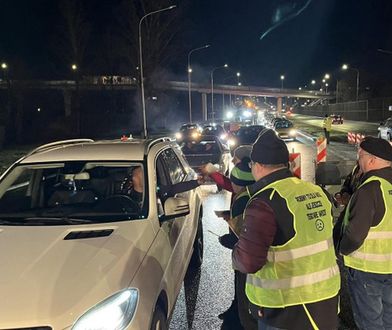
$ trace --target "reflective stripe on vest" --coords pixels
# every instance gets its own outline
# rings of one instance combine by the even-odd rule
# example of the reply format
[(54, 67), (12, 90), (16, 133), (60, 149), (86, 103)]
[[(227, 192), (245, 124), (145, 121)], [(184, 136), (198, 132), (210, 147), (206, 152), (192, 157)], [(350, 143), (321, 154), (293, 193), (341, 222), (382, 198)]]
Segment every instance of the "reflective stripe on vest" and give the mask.
[(333, 242), (332, 238), (327, 240), (326, 240), (310, 245), (286, 251), (268, 251), (267, 260), (271, 262), (280, 262), (292, 260), (303, 257), (308, 256), (322, 252), (327, 250), (333, 247)]
[[(368, 234), (360, 248), (348, 255), (344, 257), (344, 262), (346, 266), (366, 272), (385, 274), (392, 274), (392, 199), (392, 184), (386, 180), (375, 176), (373, 176), (364, 181), (359, 188), (368, 183), (373, 181), (377, 181), (380, 183), (380, 187), (385, 207), (385, 213), (382, 219), (378, 225), (370, 228)], [(349, 208), (350, 204), (348, 205), (344, 219), (344, 229), (348, 225), (350, 216)]]
[(339, 274), (339, 269), (337, 265), (336, 265), (329, 268), (316, 272), (304, 275), (291, 277), (286, 279), (272, 280), (262, 279), (255, 277), (251, 276), (247, 276), (247, 283), (251, 284), (255, 286), (262, 287), (266, 289), (272, 289), (276, 290), (285, 289), (290, 289), (308, 285), (310, 285), (324, 281)]
[[(254, 304), (265, 307), (278, 308), (315, 302), (331, 298), (337, 295), (340, 288), (340, 277), (333, 246), (331, 205), (321, 188), (310, 183), (292, 177), (277, 181), (265, 187), (253, 195), (251, 199), (255, 198), (262, 192), (268, 190), (270, 201), (276, 193), (285, 200), (288, 210), (292, 214), (293, 220), (292, 224), (295, 234), (289, 241), (282, 245), (270, 246), (268, 252), (266, 264), (256, 273), (247, 275), (246, 292), (248, 299)], [(278, 223), (278, 226), (286, 226), (285, 219), (281, 219), (282, 223)]]

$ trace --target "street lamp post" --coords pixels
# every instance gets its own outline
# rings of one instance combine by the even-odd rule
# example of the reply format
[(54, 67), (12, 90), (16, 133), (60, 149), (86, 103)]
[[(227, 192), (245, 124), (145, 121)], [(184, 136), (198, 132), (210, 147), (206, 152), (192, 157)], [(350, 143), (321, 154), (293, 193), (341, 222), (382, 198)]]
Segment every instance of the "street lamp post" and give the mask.
[(282, 75), (280, 76), (281, 82), (281, 88), (283, 91), (283, 84), (285, 77), (286, 76)]
[(196, 51), (204, 49), (210, 47), (210, 45), (208, 44), (194, 49), (192, 49), (188, 54), (188, 93), (189, 111), (189, 120), (191, 124), (192, 122), (192, 110), (191, 91), (191, 75), (192, 71), (191, 64), (191, 54)]
[(227, 68), (228, 66), (228, 64), (224, 64), (223, 66), (216, 67), (212, 69), (210, 74), (211, 78), (211, 104), (212, 118), (213, 123), (215, 118), (214, 113), (214, 84), (213, 75), (216, 70), (223, 68)]
[(1, 64), (1, 68), (3, 72), (3, 80), (6, 80), (4, 81), (8, 80), (7, 77), (7, 73), (8, 67), (7, 63), (3, 62)]
[(139, 21), (138, 35), (139, 43), (139, 62), (140, 72), (141, 94), (142, 111), (143, 115), (143, 138), (147, 138), (146, 112), (145, 100), (144, 91), (144, 83), (143, 68), (142, 47), (142, 42), (141, 27), (143, 20), (147, 17), (158, 13), (176, 8), (176, 4), (171, 6), (158, 10), (148, 13), (142, 17)]
[(343, 64), (342, 66), (342, 70), (346, 70), (350, 69), (355, 70), (357, 74), (356, 77), (356, 101), (358, 101), (359, 97), (359, 70), (350, 66), (346, 64)]

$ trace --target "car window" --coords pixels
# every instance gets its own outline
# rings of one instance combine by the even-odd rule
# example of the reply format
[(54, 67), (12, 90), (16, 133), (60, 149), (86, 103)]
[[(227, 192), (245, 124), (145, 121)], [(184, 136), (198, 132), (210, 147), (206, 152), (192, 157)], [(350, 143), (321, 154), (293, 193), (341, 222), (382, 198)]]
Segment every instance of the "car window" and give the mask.
[(58, 225), (78, 220), (82, 220), (94, 223), (119, 221), (142, 218), (146, 191), (144, 167), (142, 163), (94, 162), (68, 161), (70, 162), (29, 165), (21, 164), (14, 168), (0, 183), (0, 218), (20, 223), (32, 221), (39, 221), (46, 225), (50, 218), (50, 225)]
[(183, 167), (174, 151), (170, 148), (165, 150), (162, 153), (162, 159), (166, 165), (169, 172), (170, 179), (172, 184), (175, 184), (183, 181), (186, 176), (186, 173)]
[(286, 121), (279, 121), (275, 123), (275, 128), (279, 129), (280, 128), (289, 128), (293, 126), (294, 125), (290, 122)]

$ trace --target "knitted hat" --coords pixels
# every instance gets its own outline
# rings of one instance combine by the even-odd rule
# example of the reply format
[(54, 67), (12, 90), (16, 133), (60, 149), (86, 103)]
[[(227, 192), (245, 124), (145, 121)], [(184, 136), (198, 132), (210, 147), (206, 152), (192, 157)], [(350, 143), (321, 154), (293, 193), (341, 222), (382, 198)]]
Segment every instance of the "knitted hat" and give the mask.
[(360, 148), (373, 155), (377, 157), (388, 161), (392, 161), (392, 147), (390, 143), (383, 139), (369, 136), (367, 136), (360, 144)]
[(231, 172), (230, 177), (231, 182), (239, 186), (247, 186), (252, 184), (255, 182), (249, 166), (250, 159), (249, 157), (245, 157), (235, 166)]
[(269, 129), (264, 129), (266, 130), (261, 131), (257, 139), (253, 145), (252, 149), (251, 156), (252, 161), (267, 165), (280, 164), (285, 164), (289, 162), (289, 153), (286, 145), (284, 141), (279, 138), (273, 130)]
[(238, 146), (234, 151), (234, 157), (239, 158), (237, 159), (241, 160), (245, 157), (250, 157), (251, 149), (252, 151), (252, 146), (250, 145), (240, 145), (242, 146)]

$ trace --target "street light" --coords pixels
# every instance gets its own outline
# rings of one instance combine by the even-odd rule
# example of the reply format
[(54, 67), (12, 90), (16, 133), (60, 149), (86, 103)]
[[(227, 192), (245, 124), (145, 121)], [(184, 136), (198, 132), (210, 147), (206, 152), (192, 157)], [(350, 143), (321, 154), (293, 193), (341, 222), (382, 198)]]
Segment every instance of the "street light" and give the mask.
[(214, 122), (214, 84), (213, 75), (216, 70), (223, 68), (227, 68), (228, 66), (228, 64), (224, 64), (223, 66), (219, 66), (212, 69), (210, 74), (211, 78), (211, 104), (212, 118), (212, 122)]
[(328, 80), (329, 78), (330, 80), (330, 74), (326, 73), (324, 76), (324, 79)]
[(1, 64), (1, 68), (3, 71), (3, 80), (8, 80), (7, 73), (8, 66), (7, 63), (3, 62)]
[(144, 89), (143, 65), (142, 50), (142, 44), (141, 25), (142, 23), (145, 18), (154, 14), (169, 10), (176, 8), (176, 4), (171, 6), (158, 10), (148, 13), (142, 17), (139, 21), (138, 35), (139, 41), (139, 62), (140, 72), (141, 94), (142, 107), (143, 117), (143, 138), (147, 138), (146, 112)]
[(356, 85), (356, 101), (358, 101), (359, 95), (359, 70), (355, 68), (351, 67), (350, 68), (348, 64), (343, 64), (342, 66), (342, 70), (347, 71), (345, 70), (351, 69), (356, 71), (357, 72), (356, 83), (357, 87)]
[(78, 69), (77, 65), (76, 64), (72, 64), (71, 67), (72, 70), (75, 71)]
[(281, 82), (281, 89), (283, 89), (283, 84), (285, 77), (286, 76), (282, 75), (280, 76)]
[(191, 54), (196, 51), (208, 48), (210, 45), (208, 44), (194, 49), (192, 49), (188, 54), (188, 93), (189, 111), (189, 120), (191, 124), (192, 122), (192, 111), (191, 92), (191, 75), (192, 71), (191, 64)]

